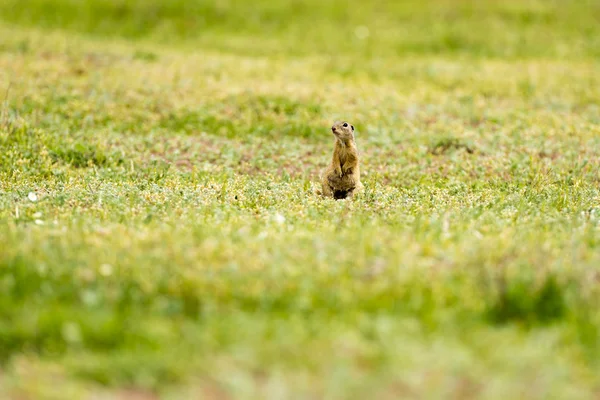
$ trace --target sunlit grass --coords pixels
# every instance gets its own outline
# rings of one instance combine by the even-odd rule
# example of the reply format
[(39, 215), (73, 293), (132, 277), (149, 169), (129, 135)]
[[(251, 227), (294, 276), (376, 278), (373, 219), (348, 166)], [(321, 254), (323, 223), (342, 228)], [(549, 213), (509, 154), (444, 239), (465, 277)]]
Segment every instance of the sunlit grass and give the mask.
[[(0, 114), (0, 395), (10, 398), (129, 398), (287, 398), (306, 397), (329, 398), (595, 398), (598, 387), (600, 238), (598, 233), (600, 97), (594, 18), (595, 2), (582, 2), (559, 9), (556, 2), (488, 3), (450, 7), (450, 3), (385, 5), (399, 17), (410, 14), (410, 21), (398, 26), (371, 5), (346, 10), (333, 1), (289, 11), (289, 5), (231, 3), (221, 20), (210, 20), (202, 36), (186, 25), (183, 12), (195, 12), (200, 3), (117, 2), (117, 7), (89, 0), (80, 11), (62, 9), (72, 2), (37, 0), (26, 9), (5, 1), (0, 28), (0, 99), (7, 98)], [(340, 118), (355, 124), (366, 190), (353, 201), (324, 200), (313, 195), (319, 172), (329, 160), (333, 138), (327, 127)], [(368, 46), (357, 43), (354, 29), (368, 18), (413, 34), (401, 37), (371, 27)], [(439, 13), (448, 18), (440, 29), (454, 29), (459, 42), (443, 42), (434, 28), (430, 36), (419, 36)], [(152, 7), (167, 7), (171, 28), (152, 23)], [(503, 36), (480, 36), (482, 14), (492, 30), (510, 28)], [(459, 45), (472, 36), (479, 38), (478, 48)], [(352, 29), (353, 41), (329, 25)], [(331, 41), (306, 43), (316, 35), (330, 35)], [(299, 29), (316, 15), (313, 32)], [(204, 5), (218, 14), (219, 5)], [(345, 51), (328, 52), (334, 44)]]

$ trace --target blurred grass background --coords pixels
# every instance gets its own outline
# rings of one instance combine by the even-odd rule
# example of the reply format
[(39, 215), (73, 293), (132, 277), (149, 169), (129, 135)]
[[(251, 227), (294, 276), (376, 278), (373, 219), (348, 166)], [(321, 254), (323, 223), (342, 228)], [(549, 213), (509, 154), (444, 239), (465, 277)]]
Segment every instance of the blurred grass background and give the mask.
[(103, 37), (122, 37), (132, 39), (145, 39), (176, 45), (184, 43), (253, 54), (326, 54), (337, 57), (356, 56), (373, 57), (412, 54), (459, 54), (493, 57), (598, 57), (600, 45), (598, 22), (600, 7), (596, 0), (564, 2), (559, 0), (493, 1), (440, 0), (372, 1), (339, 1), (283, 0), (279, 2), (231, 0), (215, 1), (103, 0), (4, 0), (0, 6), (0, 18), (11, 24), (49, 29), (58, 29)]
[[(540, 398), (594, 399), (600, 392), (599, 190), (600, 140), (600, 1), (328, 1), (4, 0), (0, 2), (0, 286), (0, 397), (9, 399), (304, 398)], [(367, 191), (353, 202), (323, 200), (311, 195), (318, 173), (331, 156), (330, 122), (343, 118), (355, 123)]]

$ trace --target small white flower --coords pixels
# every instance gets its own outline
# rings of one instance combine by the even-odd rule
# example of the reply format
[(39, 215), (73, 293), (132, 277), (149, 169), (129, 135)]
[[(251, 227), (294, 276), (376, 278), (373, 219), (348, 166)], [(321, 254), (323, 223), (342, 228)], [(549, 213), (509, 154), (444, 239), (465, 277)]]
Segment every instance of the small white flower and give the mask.
[(285, 217), (281, 214), (278, 213), (274, 215), (274, 221), (279, 224), (283, 224), (285, 221)]
[(44, 221), (39, 219), (35, 219), (34, 223), (37, 225), (44, 225)]
[(354, 32), (356, 37), (360, 40), (363, 40), (369, 37), (370, 33), (369, 28), (365, 26), (357, 26)]
[(37, 193), (31, 192), (27, 195), (28, 199), (32, 202), (36, 202), (38, 199), (37, 195), (35, 194)]
[(33, 217), (36, 218), (41, 218), (42, 216), (42, 212), (37, 212), (33, 214)]
[(113, 271), (113, 267), (109, 264), (102, 264), (99, 269), (99, 271), (101, 275), (106, 277), (112, 275)]

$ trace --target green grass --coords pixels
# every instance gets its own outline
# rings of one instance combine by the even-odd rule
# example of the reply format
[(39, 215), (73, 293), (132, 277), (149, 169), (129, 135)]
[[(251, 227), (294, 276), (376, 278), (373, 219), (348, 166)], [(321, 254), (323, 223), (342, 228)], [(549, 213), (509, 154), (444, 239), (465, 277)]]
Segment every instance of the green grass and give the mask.
[[(5, 0), (0, 6), (0, 254), (0, 397), (9, 399), (300, 398), (356, 399), (377, 398), (593, 399), (600, 393), (600, 266), (600, 52), (600, 2), (486, 1), (357, 2), (352, 8), (339, 1), (265, 2)], [(324, 200), (313, 195), (319, 172), (329, 160), (333, 138), (328, 128), (338, 118), (355, 124), (366, 190), (353, 201)]]

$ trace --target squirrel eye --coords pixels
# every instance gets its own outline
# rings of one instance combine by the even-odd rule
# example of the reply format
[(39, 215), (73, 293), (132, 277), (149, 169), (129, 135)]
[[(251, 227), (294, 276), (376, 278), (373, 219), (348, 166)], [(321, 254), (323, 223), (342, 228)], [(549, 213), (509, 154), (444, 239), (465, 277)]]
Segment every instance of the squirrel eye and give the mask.
[(345, 123), (344, 122), (343, 127), (348, 127), (348, 125), (349, 124)]

